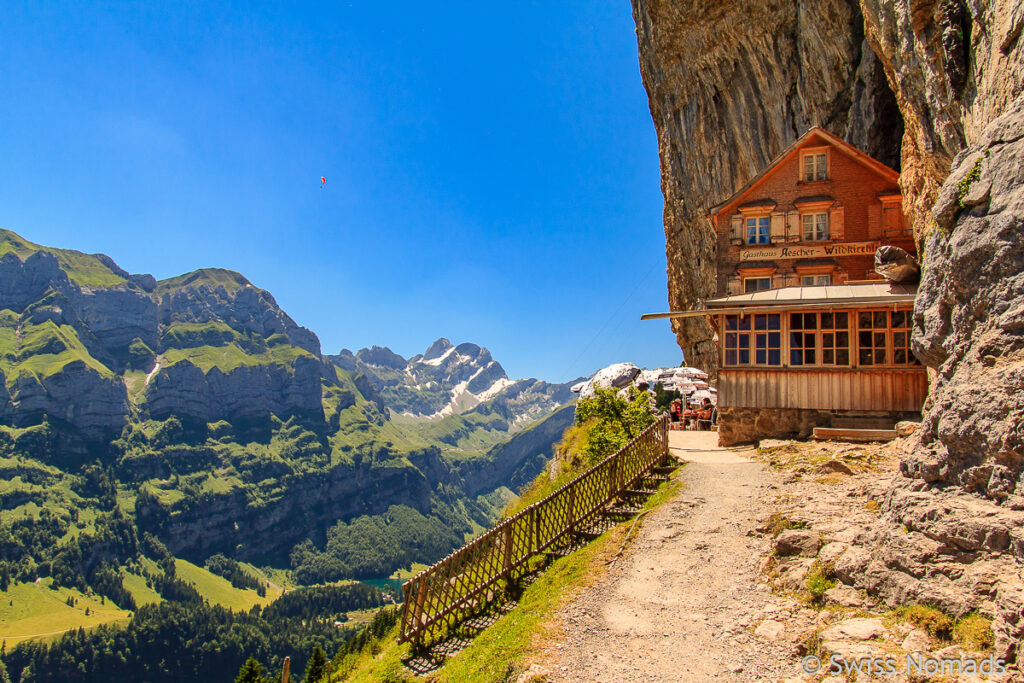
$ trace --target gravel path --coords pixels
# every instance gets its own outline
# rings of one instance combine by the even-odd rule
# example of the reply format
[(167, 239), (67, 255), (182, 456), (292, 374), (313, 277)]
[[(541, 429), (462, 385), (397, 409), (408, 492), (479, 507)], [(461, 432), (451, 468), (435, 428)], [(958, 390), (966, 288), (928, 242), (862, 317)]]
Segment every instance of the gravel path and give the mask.
[(784, 619), (799, 607), (773, 594), (757, 572), (769, 541), (753, 531), (770, 512), (768, 507), (778, 475), (745, 457), (744, 453), (716, 448), (714, 432), (672, 432), (669, 439), (675, 455), (689, 463), (675, 474), (684, 481), (685, 489), (645, 518), (635, 540), (600, 584), (584, 591), (559, 615), (564, 635), (546, 649), (538, 661), (547, 671), (549, 681), (730, 681), (775, 680), (798, 676), (799, 670), (790, 646), (755, 636), (750, 629), (766, 618)]

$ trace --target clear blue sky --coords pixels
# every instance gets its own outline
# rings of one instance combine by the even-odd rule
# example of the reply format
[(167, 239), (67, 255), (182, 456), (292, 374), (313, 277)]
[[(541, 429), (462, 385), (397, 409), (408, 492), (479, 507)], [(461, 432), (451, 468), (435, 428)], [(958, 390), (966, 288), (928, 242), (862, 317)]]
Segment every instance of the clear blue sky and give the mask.
[(682, 358), (666, 321), (640, 323), (641, 312), (666, 310), (664, 238), (656, 140), (638, 67), (629, 0), (587, 2), (117, 3), (83, 2), (7, 3), (0, 16), (0, 225), (42, 244), (110, 254), (123, 268), (164, 278), (206, 266), (233, 268), (272, 293), (293, 319), (317, 333), (326, 352), (379, 344), (411, 357), (439, 336), (486, 345), (512, 376), (563, 381), (626, 359), (647, 366), (678, 364)]

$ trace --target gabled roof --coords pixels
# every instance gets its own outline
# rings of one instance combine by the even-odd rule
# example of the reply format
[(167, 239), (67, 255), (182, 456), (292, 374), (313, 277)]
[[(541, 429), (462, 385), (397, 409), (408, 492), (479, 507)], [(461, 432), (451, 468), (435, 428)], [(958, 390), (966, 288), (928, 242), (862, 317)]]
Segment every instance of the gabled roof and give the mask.
[(899, 173), (871, 157), (854, 146), (839, 138), (821, 127), (817, 126), (810, 129), (793, 143), (737, 192), (723, 202), (711, 208), (710, 214), (713, 216), (741, 201), (778, 167), (787, 161), (809, 142), (815, 138), (833, 146), (863, 165), (892, 181), (897, 184), (899, 177)]

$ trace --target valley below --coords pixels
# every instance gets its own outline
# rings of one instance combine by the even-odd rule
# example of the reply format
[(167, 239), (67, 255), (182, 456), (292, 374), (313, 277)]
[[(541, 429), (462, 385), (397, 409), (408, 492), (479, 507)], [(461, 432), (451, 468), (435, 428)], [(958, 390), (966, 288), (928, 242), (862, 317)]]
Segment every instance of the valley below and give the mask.
[[(383, 346), (323, 355), (316, 334), (295, 324), (270, 295), (233, 271), (208, 269), (165, 280), (125, 272), (109, 257), (37, 245), (9, 231), (0, 231), (0, 493), (4, 512), (0, 528), (0, 586), (6, 607), (0, 613), (0, 635), (9, 651), (25, 640), (30, 647), (7, 661), (23, 680), (70, 680), (60, 668), (23, 677), (37, 644), (78, 629), (110, 624), (110, 635), (144, 617), (161, 621), (181, 606), (188, 621), (218, 608), (262, 614), (253, 633), (295, 616), (272, 613), (281, 596), (332, 589), (335, 600), (311, 601), (299, 630), (326, 629), (337, 644), (352, 634), (348, 615), (395, 600), (395, 578), (444, 556), (493, 522), (510, 499), (542, 470), (573, 416), (571, 385), (510, 379), (485, 347), (439, 339), (422, 354), (406, 359)], [(241, 662), (235, 656), (183, 665), (166, 673), (235, 675)], [(309, 652), (296, 645), (266, 654), (264, 662), (277, 666), (286, 653), (301, 665)]]

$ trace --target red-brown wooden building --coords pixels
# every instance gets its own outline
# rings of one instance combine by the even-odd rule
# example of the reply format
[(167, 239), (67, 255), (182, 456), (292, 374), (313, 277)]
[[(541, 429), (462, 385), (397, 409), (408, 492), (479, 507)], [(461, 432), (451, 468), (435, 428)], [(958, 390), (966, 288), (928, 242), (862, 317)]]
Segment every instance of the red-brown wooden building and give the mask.
[(717, 234), (717, 296), (723, 296), (790, 286), (840, 284), (851, 281), (882, 279), (873, 272), (873, 258), (878, 245), (889, 244), (916, 253), (911, 228), (902, 211), (898, 173), (818, 126), (807, 132), (736, 194), (712, 209), (711, 218)]
[(916, 285), (892, 285), (874, 272), (874, 253), (884, 243), (915, 253), (911, 229), (902, 212), (898, 173), (820, 128), (812, 128), (735, 195), (712, 209), (710, 218), (717, 234), (717, 297), (700, 310), (652, 314), (644, 318), (706, 316), (717, 332), (719, 433), (723, 445), (776, 437), (808, 436), (814, 427), (891, 427), (897, 420), (918, 417), (927, 391), (926, 372), (909, 349)]

